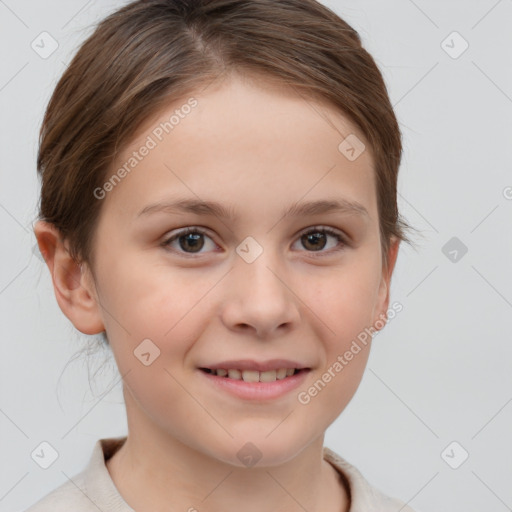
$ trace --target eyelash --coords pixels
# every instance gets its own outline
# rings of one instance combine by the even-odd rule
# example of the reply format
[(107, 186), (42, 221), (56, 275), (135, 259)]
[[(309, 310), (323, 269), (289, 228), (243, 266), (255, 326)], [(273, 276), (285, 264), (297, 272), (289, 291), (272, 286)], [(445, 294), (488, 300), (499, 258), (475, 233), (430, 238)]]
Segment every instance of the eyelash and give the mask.
[[(318, 227), (314, 226), (300, 233), (298, 238), (311, 233), (320, 233), (333, 236), (342, 246), (328, 251), (319, 250), (321, 251), (305, 251), (316, 255), (314, 257), (320, 257), (338, 252), (343, 250), (350, 245), (349, 244), (344, 236), (339, 233), (339, 232), (327, 227)], [(200, 234), (211, 238), (205, 230), (197, 227), (189, 227), (176, 233), (162, 242), (162, 246), (167, 250), (193, 258), (199, 257), (202, 253), (188, 253), (170, 248), (170, 245), (173, 241), (189, 234)]]

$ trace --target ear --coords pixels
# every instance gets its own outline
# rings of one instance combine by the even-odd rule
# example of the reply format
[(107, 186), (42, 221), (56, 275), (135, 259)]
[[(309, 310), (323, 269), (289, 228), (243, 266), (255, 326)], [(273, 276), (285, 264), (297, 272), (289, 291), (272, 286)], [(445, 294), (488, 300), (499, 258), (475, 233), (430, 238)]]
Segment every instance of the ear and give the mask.
[(378, 299), (374, 310), (375, 314), (372, 326), (379, 320), (379, 325), (383, 322), (387, 322), (387, 313), (389, 305), (390, 293), (390, 283), (392, 275), (398, 255), (398, 251), (401, 240), (395, 237), (392, 237), (387, 254), (387, 265), (383, 264), (382, 272), (382, 276), (378, 292)]
[(102, 320), (96, 289), (90, 272), (85, 264), (80, 265), (71, 257), (58, 229), (51, 224), (43, 221), (38, 221), (34, 227), (34, 232), (42, 255), (50, 271), (53, 283), (56, 298), (60, 308), (65, 315), (79, 331), (85, 334), (97, 334), (105, 330)]

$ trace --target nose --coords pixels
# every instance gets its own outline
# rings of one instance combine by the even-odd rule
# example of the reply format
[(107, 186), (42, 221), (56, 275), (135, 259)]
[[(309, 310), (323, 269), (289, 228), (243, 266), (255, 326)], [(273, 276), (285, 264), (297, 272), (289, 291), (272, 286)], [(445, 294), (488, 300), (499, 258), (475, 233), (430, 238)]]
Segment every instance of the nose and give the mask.
[(225, 300), (222, 306), (221, 317), (224, 324), (227, 328), (239, 333), (245, 331), (262, 339), (271, 338), (296, 328), (300, 320), (300, 312), (298, 307), (300, 300), (294, 292), (289, 273), (278, 262), (276, 258), (270, 256), (270, 251), (265, 251), (254, 261), (250, 263), (241, 258), (237, 257), (233, 268), (225, 282)]

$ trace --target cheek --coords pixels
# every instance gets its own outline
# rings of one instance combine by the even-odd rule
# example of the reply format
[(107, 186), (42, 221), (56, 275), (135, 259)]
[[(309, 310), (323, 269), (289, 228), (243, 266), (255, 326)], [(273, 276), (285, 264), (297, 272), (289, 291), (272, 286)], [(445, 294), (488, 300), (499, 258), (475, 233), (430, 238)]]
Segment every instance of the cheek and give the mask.
[(204, 310), (208, 291), (216, 284), (187, 272), (158, 267), (148, 270), (142, 265), (129, 265), (126, 261), (119, 265), (109, 269), (108, 277), (103, 280), (103, 292), (101, 299), (104, 320), (112, 348), (115, 353), (121, 372), (126, 371), (136, 361), (134, 353), (143, 340), (149, 339), (157, 347), (152, 349), (155, 353), (159, 353), (169, 361), (180, 361), (204, 328), (204, 324), (209, 320)]
[(351, 360), (347, 361), (343, 356), (347, 351), (341, 350), (335, 356), (341, 356), (344, 363), (337, 361), (338, 364), (333, 364), (336, 360), (329, 362), (325, 372), (320, 378), (321, 384), (317, 383), (324, 397), (319, 399), (324, 401), (319, 407), (318, 414), (326, 415), (326, 421), (328, 425), (337, 418), (346, 407), (356, 393), (362, 378), (368, 358), (370, 348), (370, 344), (365, 345), (360, 344), (361, 348), (357, 354), (353, 355)]
[(105, 313), (107, 329), (118, 368), (126, 385), (129, 396), (146, 415), (165, 429), (176, 427), (175, 437), (180, 436), (180, 423), (175, 417), (186, 418), (189, 410), (197, 405), (183, 386), (187, 377), (183, 372), (186, 356), (200, 336), (208, 317), (205, 313), (205, 296), (213, 284), (169, 269), (154, 269), (150, 272), (132, 272), (121, 266), (111, 272), (109, 279), (112, 286), (109, 292), (109, 313)]
[(106, 281), (106, 296), (103, 302), (110, 310), (115, 311), (128, 330), (147, 334), (151, 333), (160, 337), (164, 335), (179, 324), (180, 320), (188, 315), (212, 285), (208, 285), (208, 280), (196, 275), (193, 271), (175, 268), (160, 264), (150, 267), (142, 261), (130, 263), (127, 258), (124, 263), (116, 266), (111, 266)]
[(315, 323), (321, 331), (316, 333), (323, 341), (325, 352), (320, 378), (313, 389), (308, 390), (308, 397), (318, 393), (318, 397), (311, 400), (317, 400), (319, 410), (330, 411), (329, 416), (334, 419), (348, 403), (356, 391), (364, 372), (368, 358), (372, 339), (370, 330), (378, 280), (377, 272), (371, 272), (371, 266), (361, 258), (357, 264), (341, 268), (320, 281), (316, 281), (314, 290), (310, 295), (310, 306), (320, 321)]
[(308, 298), (306, 302), (320, 319), (328, 327), (331, 334), (329, 338), (337, 348), (343, 348), (338, 346), (371, 325), (373, 312), (378, 288), (378, 274), (361, 261), (356, 265), (349, 265), (335, 269), (319, 279), (315, 280), (313, 290), (310, 282), (304, 283), (302, 294)]

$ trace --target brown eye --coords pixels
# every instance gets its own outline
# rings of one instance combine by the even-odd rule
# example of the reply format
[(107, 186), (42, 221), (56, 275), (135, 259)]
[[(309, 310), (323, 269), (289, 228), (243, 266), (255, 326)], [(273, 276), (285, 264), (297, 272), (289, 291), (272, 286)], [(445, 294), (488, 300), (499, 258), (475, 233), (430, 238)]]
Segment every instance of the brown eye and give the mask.
[(186, 250), (191, 247), (192, 252), (199, 252), (204, 245), (204, 240), (202, 239), (203, 235), (199, 233), (187, 233), (189, 234), (182, 235), (178, 237), (179, 244), (181, 249)]
[(326, 234), (322, 232), (312, 232), (301, 236), (301, 240), (305, 248), (310, 248), (315, 251), (320, 250), (324, 248), (326, 244)]
[[(341, 250), (349, 245), (342, 234), (329, 228), (318, 228), (314, 227), (305, 232), (303, 232), (299, 239), (303, 248), (309, 252), (318, 253), (319, 256), (327, 255)], [(202, 250), (207, 244), (205, 237), (212, 242), (212, 249), (215, 249), (216, 245), (206, 231), (199, 228), (190, 227), (176, 233), (165, 240), (162, 244), (163, 247), (179, 254), (201, 254), (207, 252)], [(334, 242), (329, 243), (329, 239), (334, 239)], [(177, 246), (173, 245), (177, 241)]]
[[(338, 232), (328, 228), (313, 228), (302, 234), (300, 238), (301, 245), (309, 251), (307, 252), (312, 252), (331, 253), (343, 249), (347, 244), (344, 237)], [(328, 244), (329, 237), (334, 238), (336, 242), (332, 251), (323, 251)]]
[(205, 242), (204, 237), (210, 238), (205, 231), (198, 228), (188, 228), (177, 233), (165, 240), (162, 244), (165, 247), (171, 248), (171, 244), (177, 240), (179, 248), (172, 248), (173, 251), (181, 253), (195, 254), (200, 253), (201, 249), (205, 246)]

